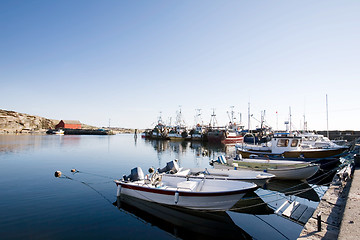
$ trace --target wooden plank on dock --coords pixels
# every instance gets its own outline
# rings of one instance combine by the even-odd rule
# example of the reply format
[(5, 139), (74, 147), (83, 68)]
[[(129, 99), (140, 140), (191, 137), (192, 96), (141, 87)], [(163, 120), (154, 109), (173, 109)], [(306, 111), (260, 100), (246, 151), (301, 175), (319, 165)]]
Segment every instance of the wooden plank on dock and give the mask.
[(298, 220), (303, 214), (306, 210), (307, 210), (308, 206), (303, 204), (299, 204), (299, 205), (292, 213), (290, 217), (292, 219), (298, 221)]
[(295, 201), (291, 203), (283, 213), (283, 215), (290, 218), (291, 215), (296, 209), (299, 205), (299, 204), (300, 203)]
[(314, 208), (310, 207), (309, 206), (306, 210), (298, 220), (300, 222), (304, 224), (308, 222), (308, 221), (311, 217), (313, 214), (315, 210)]

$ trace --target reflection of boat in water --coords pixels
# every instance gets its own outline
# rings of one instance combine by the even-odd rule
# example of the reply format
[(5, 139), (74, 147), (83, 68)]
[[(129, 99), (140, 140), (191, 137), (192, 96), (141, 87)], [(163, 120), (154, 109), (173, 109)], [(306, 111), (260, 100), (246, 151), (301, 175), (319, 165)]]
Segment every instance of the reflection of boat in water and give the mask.
[(181, 239), (252, 239), (249, 235), (234, 223), (226, 212), (211, 212), (197, 211), (181, 208), (166, 206), (123, 195), (123, 196), (117, 198), (117, 200), (114, 204), (120, 209), (122, 209), (140, 218)]
[(251, 214), (262, 215), (266, 215), (273, 214), (274, 210), (267, 205), (255, 192), (249, 192), (240, 200), (234, 205), (230, 211), (234, 212)]
[(270, 181), (267, 185), (267, 189), (269, 190), (283, 193), (288, 196), (289, 195), (295, 196), (306, 199), (316, 202), (317, 202), (321, 201), (318, 195), (314, 189), (306, 182), (302, 181), (298, 181), (292, 180), (294, 181), (272, 180), (274, 181)]

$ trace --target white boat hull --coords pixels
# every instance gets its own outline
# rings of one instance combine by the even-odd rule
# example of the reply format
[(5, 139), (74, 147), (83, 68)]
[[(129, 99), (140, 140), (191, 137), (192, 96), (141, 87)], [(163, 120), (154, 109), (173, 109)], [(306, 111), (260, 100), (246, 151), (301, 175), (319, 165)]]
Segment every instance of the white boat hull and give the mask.
[[(146, 184), (135, 182), (125, 182), (116, 180), (115, 182), (118, 186), (118, 196), (122, 195), (122, 194), (141, 199), (152, 202), (174, 206), (176, 206), (193, 209), (204, 210), (228, 210), (239, 200), (244, 196), (246, 192), (253, 191), (258, 187), (254, 184), (243, 182), (241, 186), (237, 181), (221, 181), (221, 183), (217, 180), (198, 180), (198, 184), (204, 184), (202, 188), (210, 190), (209, 191), (191, 190), (169, 187), (155, 187), (150, 184)], [(181, 179), (174, 180), (178, 182), (184, 180), (180, 178)]]
[[(273, 174), (256, 171), (250, 170), (244, 170), (238, 171), (240, 170), (226, 169), (206, 169), (205, 171), (201, 169), (187, 169), (189, 171), (183, 170), (175, 174), (164, 174), (163, 177), (190, 177), (190, 179), (205, 179), (224, 180), (243, 181), (253, 183), (260, 187), (264, 186), (269, 180), (275, 177)], [(187, 174), (182, 174), (183, 172), (187, 172)]]
[[(277, 169), (271, 168), (262, 169), (258, 169), (259, 172), (262, 171), (273, 174), (273, 176), (274, 174), (276, 179), (299, 180), (304, 180), (312, 176), (319, 170), (320, 166), (318, 165), (311, 164), (303, 166), (301, 163), (302, 166), (296, 167), (282, 167)], [(214, 163), (214, 167), (218, 169), (232, 169), (240, 171), (242, 170), (237, 167), (222, 164)]]
[(295, 168), (288, 168), (270, 169), (272, 168), (267, 169), (267, 172), (275, 175), (277, 179), (297, 180), (304, 180), (313, 176), (319, 169), (319, 165), (314, 165), (312, 164), (307, 166)]

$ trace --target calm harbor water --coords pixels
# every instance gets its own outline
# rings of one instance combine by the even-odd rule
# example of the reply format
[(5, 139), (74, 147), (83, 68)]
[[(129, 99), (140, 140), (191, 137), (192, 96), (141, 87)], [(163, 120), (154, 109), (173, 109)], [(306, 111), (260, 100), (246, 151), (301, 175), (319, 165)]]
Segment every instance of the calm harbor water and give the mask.
[[(296, 239), (304, 226), (287, 218), (273, 213), (285, 200), (295, 200), (316, 209), (319, 199), (327, 188), (313, 185), (311, 191), (302, 191), (310, 186), (297, 182), (273, 182), (265, 189), (259, 189), (238, 202), (233, 211), (221, 212), (199, 212), (174, 209), (133, 199), (116, 199), (116, 187), (112, 180), (130, 173), (131, 168), (139, 166), (145, 171), (151, 166), (156, 168), (165, 166), (168, 161), (178, 159), (181, 167), (211, 168), (208, 161), (234, 149), (223, 145), (217, 146), (205, 146), (200, 143), (160, 141), (149, 141), (129, 135), (102, 136), (4, 135), (0, 137), (0, 239), (142, 239), (154, 237), (158, 239), (213, 239), (221, 237), (233, 239)], [(59, 169), (63, 174), (61, 178), (55, 178), (53, 173)], [(69, 171), (74, 168), (81, 172), (73, 174)], [(292, 189), (291, 195), (286, 189)], [(294, 187), (299, 191), (295, 194)], [(206, 155), (201, 154), (206, 151)]]

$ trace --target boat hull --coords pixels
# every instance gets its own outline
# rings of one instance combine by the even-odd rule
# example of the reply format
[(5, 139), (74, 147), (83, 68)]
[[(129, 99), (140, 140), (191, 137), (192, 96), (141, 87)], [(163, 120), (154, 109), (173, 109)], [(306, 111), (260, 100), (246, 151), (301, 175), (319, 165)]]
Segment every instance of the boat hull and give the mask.
[(303, 167), (293, 168), (286, 168), (280, 169), (282, 168), (276, 169), (267, 169), (267, 172), (275, 175), (277, 179), (290, 180), (304, 180), (309, 178), (313, 176), (319, 169), (319, 165), (315, 165), (311, 164), (311, 165)]
[[(274, 174), (276, 179), (291, 180), (304, 180), (311, 177), (319, 170), (320, 166), (316, 164), (308, 164), (304, 166), (304, 165), (300, 163), (298, 167), (287, 167), (286, 165), (277, 169), (273, 168), (255, 168), (252, 170), (256, 170), (260, 172), (262, 171), (273, 174), (273, 176)], [(214, 167), (220, 169), (232, 169), (236, 170), (241, 171), (241, 168), (236, 167), (217, 163), (214, 163)]]
[(318, 158), (324, 158), (333, 157), (342, 154), (347, 149), (343, 148), (339, 148), (337, 149), (315, 149), (311, 150), (291, 151), (286, 151), (280, 154), (280, 153), (275, 154), (273, 153), (269, 150), (250, 150), (237, 149), (237, 153), (243, 155), (241, 156), (247, 158), (252, 155), (267, 156), (278, 156), (280, 155), (286, 158)]
[(224, 139), (220, 141), (225, 144), (229, 144), (242, 143), (243, 141), (243, 137), (241, 136), (229, 136)]
[[(145, 186), (141, 186), (136, 184), (122, 182), (120, 181), (115, 181), (118, 186), (118, 196), (125, 195), (137, 198), (148, 201), (172, 206), (176, 206), (193, 209), (202, 210), (227, 210), (231, 208), (234, 204), (244, 196), (246, 192), (254, 191), (258, 186), (247, 183), (250, 187), (246, 189), (241, 189), (229, 191), (194, 192), (192, 191), (170, 190), (159, 188)], [(205, 181), (211, 181), (210, 179)]]
[(255, 183), (257, 186), (262, 187), (271, 179), (275, 177), (273, 174), (250, 170), (241, 170), (241, 171), (226, 169), (217, 168), (213, 169), (206, 169), (206, 171), (198, 169), (190, 169), (190, 174), (183, 175), (171, 174), (164, 174), (163, 177), (179, 177), (193, 179), (206, 179), (221, 180), (242, 181), (251, 183)]
[(300, 157), (305, 158), (326, 158), (336, 156), (342, 154), (342, 153), (347, 150), (344, 148), (340, 148), (336, 149), (318, 149), (310, 150), (296, 151), (292, 151), (284, 152), (283, 154), (285, 158), (296, 158)]

